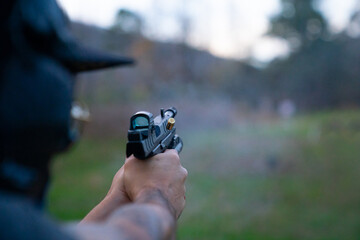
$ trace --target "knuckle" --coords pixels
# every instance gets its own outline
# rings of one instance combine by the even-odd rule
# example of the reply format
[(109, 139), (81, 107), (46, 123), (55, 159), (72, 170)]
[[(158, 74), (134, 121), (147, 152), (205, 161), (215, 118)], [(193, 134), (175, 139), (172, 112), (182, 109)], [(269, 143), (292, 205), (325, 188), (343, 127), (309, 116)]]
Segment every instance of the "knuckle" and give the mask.
[(186, 168), (182, 167), (183, 175), (184, 173), (184, 178), (186, 179), (188, 175), (188, 170)]
[(136, 159), (134, 155), (130, 155), (132, 156), (127, 157), (125, 161), (126, 162), (131, 162), (135, 160)]
[(132, 168), (140, 163), (140, 161), (132, 155), (126, 159), (124, 164), (124, 168), (128, 169)]
[(172, 160), (176, 162), (180, 163), (180, 158), (176, 150), (172, 149), (167, 152), (167, 153)]

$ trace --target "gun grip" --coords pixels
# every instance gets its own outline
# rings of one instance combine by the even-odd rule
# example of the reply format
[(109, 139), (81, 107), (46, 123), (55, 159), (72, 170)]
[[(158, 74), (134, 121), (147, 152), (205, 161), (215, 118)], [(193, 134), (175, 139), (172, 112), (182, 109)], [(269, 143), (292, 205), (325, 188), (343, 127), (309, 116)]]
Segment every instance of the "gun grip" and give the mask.
[(172, 140), (171, 145), (170, 143), (169, 149), (175, 149), (179, 154), (182, 150), (183, 146), (183, 142), (181, 138), (176, 134), (175, 135)]

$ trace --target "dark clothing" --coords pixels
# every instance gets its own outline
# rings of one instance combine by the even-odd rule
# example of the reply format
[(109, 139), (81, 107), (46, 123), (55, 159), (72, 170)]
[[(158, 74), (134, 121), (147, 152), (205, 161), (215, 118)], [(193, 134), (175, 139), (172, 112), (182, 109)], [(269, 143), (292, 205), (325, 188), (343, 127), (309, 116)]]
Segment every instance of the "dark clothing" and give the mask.
[(0, 192), (0, 240), (18, 240), (22, 239), (33, 240), (66, 240), (75, 239), (63, 231), (40, 210), (35, 207), (31, 202), (22, 197), (7, 193), (8, 192)]
[[(1, 0), (0, 5), (0, 29), (1, 33), (0, 44), (0, 240), (15, 239), (72, 239), (43, 214), (36, 206), (40, 206), (44, 198), (49, 178), (48, 166), (52, 156), (59, 152), (67, 150), (79, 135), (75, 122), (71, 115), (71, 110), (73, 99), (74, 75), (79, 72), (129, 64), (134, 63), (132, 59), (112, 55), (85, 48), (78, 44), (71, 35), (68, 25), (69, 21), (55, 0)], [(17, 196), (8, 192), (22, 194)]]

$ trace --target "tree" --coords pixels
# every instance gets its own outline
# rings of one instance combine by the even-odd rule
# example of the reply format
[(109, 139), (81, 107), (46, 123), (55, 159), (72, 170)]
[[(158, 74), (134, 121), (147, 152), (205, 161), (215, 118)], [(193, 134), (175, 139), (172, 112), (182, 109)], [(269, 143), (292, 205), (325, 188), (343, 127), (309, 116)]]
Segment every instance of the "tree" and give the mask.
[(119, 31), (126, 33), (134, 33), (138, 34), (141, 33), (143, 25), (143, 21), (141, 17), (136, 13), (126, 9), (120, 9), (116, 15), (114, 23), (112, 28)]
[(310, 46), (313, 42), (320, 39), (324, 37), (328, 34), (327, 28), (327, 24), (324, 18), (315, 8), (316, 0), (281, 0), (282, 6), (282, 10), (280, 14), (275, 17), (271, 20), (271, 28), (269, 35), (282, 38), (288, 41), (289, 44), (292, 51), (297, 51), (302, 48), (306, 48)]
[[(281, 14), (272, 19), (272, 26), (269, 34), (286, 39), (289, 43), (293, 52), (287, 59), (275, 61), (270, 65), (266, 71), (267, 80), (271, 86), (268, 90), (268, 94), (275, 100), (280, 100), (286, 98), (294, 100), (300, 110), (315, 110), (342, 107), (360, 104), (360, 94), (357, 90), (360, 86), (360, 73), (357, 66), (359, 59), (359, 55), (358, 47), (359, 43), (357, 39), (350, 39), (346, 34), (339, 34), (337, 37), (325, 40), (325, 37), (330, 35), (323, 16), (315, 9), (314, 4), (318, 1), (314, 0), (282, 0), (283, 9)], [(354, 15), (351, 24), (357, 29), (358, 24), (356, 15)]]

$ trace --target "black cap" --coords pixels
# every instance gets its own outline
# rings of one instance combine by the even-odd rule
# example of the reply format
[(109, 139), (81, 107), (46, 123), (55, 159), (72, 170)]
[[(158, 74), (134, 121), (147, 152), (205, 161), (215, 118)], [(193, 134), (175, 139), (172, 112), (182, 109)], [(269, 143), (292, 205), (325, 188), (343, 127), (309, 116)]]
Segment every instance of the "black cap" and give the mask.
[(13, 50), (8, 51), (15, 51), (20, 55), (31, 60), (34, 54), (42, 54), (58, 61), (71, 71), (75, 73), (80, 72), (100, 69), (117, 66), (121, 66), (133, 64), (134, 60), (130, 58), (100, 51), (83, 46), (74, 39), (69, 29), (69, 19), (59, 6), (55, 0), (18, 0), (16, 1), (5, 1), (0, 4), (1, 9), (0, 11), (2, 16), (7, 16), (6, 19), (1, 19), (9, 32), (9, 39)]
[[(56, 153), (66, 150), (76, 140), (77, 134), (71, 124), (71, 104), (73, 100), (74, 86), (73, 73), (129, 64), (134, 63), (132, 59), (102, 52), (84, 47), (73, 38), (69, 29), (69, 21), (55, 0), (1, 0), (0, 5), (0, 29), (1, 33), (0, 42), (0, 180), (0, 189), (24, 194), (38, 203), (42, 202), (48, 180), (48, 168), (51, 157)], [(15, 169), (17, 174), (13, 174)]]
[(71, 44), (69, 43), (65, 45), (66, 51), (55, 51), (58, 53), (54, 56), (59, 60), (71, 71), (75, 73), (86, 71), (96, 70), (101, 69), (118, 66), (130, 65), (136, 63), (133, 59), (128, 57), (118, 56), (114, 54), (107, 53), (87, 47), (82, 46), (79, 44), (73, 43)]

